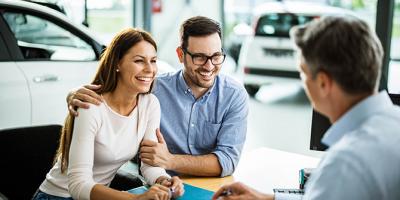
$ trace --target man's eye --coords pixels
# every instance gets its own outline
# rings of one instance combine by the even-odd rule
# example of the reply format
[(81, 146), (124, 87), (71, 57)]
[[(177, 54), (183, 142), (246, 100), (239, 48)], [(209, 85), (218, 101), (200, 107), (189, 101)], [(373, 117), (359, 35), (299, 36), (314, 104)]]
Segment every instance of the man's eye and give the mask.
[(195, 59), (204, 60), (207, 58), (204, 56), (196, 55), (192, 57)]

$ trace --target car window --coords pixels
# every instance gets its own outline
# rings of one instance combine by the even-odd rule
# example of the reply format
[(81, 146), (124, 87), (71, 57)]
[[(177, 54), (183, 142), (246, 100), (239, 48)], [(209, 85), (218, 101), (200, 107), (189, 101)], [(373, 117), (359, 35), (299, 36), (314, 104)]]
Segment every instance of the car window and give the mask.
[(0, 36), (0, 61), (5, 61), (9, 59), (9, 55), (4, 42), (2, 38)]
[(291, 28), (292, 27), (296, 25), (301, 25), (306, 23), (310, 21), (316, 17), (312, 16), (298, 15), (287, 13), (270, 13), (272, 14), (263, 15), (263, 16), (259, 18), (256, 29), (256, 33), (254, 33), (258, 36), (281, 37), (289, 37), (289, 32)]
[(20, 48), (25, 59), (32, 60), (32, 59), (45, 60), (76, 60), (80, 61), (91, 60), (96, 60), (96, 55), (92, 47), (86, 42), (67, 30), (46, 19), (27, 14), (12, 12), (5, 12), (3, 15), (11, 30), (14, 34)]

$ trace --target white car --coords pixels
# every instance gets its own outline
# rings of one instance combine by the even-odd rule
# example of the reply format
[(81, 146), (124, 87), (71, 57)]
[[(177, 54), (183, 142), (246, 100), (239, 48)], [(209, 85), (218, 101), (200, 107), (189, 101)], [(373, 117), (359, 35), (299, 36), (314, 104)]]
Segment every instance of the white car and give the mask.
[[(0, 0), (0, 120), (0, 129), (15, 127), (48, 124), (62, 124), (67, 114), (66, 97), (67, 93), (73, 88), (90, 83), (96, 72), (100, 55), (105, 46), (84, 26), (71, 23), (69, 19), (61, 13), (52, 9), (33, 3), (15, 0)], [(173, 67), (162, 61), (158, 63), (160, 73), (174, 71)]]
[(238, 66), (238, 71), (243, 75), (243, 82), (248, 92), (251, 96), (255, 95), (261, 85), (286, 81), (299, 81), (299, 74), (296, 65), (294, 46), (289, 37), (289, 31), (294, 26), (304, 24), (316, 18), (329, 14), (348, 13), (347, 10), (315, 3), (303, 2), (284, 1), (280, 2), (271, 2), (265, 3), (257, 7), (254, 11), (254, 33), (246, 38), (242, 46), (239, 57)]

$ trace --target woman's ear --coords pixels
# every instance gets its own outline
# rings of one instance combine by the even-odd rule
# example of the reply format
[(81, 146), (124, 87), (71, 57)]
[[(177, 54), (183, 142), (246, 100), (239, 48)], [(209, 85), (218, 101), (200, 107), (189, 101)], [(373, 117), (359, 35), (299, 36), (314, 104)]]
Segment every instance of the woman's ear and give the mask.
[(184, 58), (183, 53), (183, 51), (181, 47), (177, 47), (176, 50), (177, 55), (180, 62), (181, 63), (183, 63), (184, 59), (183, 61)]

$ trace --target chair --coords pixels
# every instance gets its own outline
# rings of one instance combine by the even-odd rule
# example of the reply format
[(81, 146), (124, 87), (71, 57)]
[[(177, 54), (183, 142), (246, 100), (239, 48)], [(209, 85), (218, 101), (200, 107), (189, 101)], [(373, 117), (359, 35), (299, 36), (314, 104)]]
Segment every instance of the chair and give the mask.
[(0, 167), (1, 165), (0, 175), (1, 179), (0, 184), (0, 193), (4, 194), (9, 200), (27, 199), (31, 199), (33, 195), (45, 178), (47, 172), (51, 169), (54, 156), (57, 148), (60, 135), (61, 125), (47, 125), (45, 126), (28, 127), (20, 128), (0, 130)]
[[(38, 188), (45, 178), (47, 173), (52, 167), (54, 157), (58, 147), (60, 134), (62, 125), (47, 125), (45, 126), (27, 127), (11, 129), (0, 130), (0, 178), (0, 192), (6, 197), (11, 200), (27, 199), (31, 199)], [(119, 190), (128, 190), (143, 185), (141, 180), (135, 176), (120, 169), (109, 187)]]
[(140, 162), (139, 153), (137, 153), (134, 158), (133, 158), (120, 168), (117, 172), (114, 178), (110, 184), (110, 188), (111, 188), (122, 191), (130, 190), (130, 189), (142, 186), (146, 184), (141, 176), (142, 175), (139, 169), (140, 169)]
[(0, 193), (0, 200), (8, 200), (8, 198), (4, 196), (4, 195)]
[(115, 190), (125, 191), (144, 185), (144, 184), (140, 178), (138, 176), (140, 175), (133, 174), (121, 169), (119, 169), (116, 174), (114, 178), (110, 184), (110, 188), (117, 189)]

